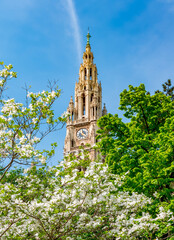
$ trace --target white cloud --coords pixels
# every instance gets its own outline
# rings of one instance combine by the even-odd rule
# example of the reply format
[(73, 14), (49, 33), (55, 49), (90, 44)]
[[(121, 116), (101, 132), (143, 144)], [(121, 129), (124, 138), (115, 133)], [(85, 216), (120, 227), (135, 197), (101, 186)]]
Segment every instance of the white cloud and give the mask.
[(75, 7), (73, 0), (66, 0), (66, 3), (64, 5), (66, 8), (70, 16), (71, 22), (71, 26), (73, 30), (73, 33), (77, 48), (78, 56), (78, 58), (79, 62), (80, 62), (82, 55), (81, 37), (80, 33), (80, 29), (78, 21), (78, 18)]

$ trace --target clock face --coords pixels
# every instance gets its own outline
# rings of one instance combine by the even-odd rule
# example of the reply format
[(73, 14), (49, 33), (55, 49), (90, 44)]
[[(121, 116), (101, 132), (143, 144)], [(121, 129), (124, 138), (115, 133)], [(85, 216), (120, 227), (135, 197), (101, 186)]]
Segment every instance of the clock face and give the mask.
[(77, 136), (78, 139), (83, 139), (87, 138), (88, 134), (88, 130), (84, 128), (83, 128), (79, 130), (78, 129)]

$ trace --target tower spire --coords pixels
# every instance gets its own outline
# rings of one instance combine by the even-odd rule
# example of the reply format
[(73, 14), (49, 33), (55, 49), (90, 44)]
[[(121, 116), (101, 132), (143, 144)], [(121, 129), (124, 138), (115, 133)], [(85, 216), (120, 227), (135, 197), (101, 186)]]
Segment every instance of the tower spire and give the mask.
[(86, 37), (87, 37), (87, 46), (90, 46), (90, 40), (91, 36), (89, 32), (89, 26), (88, 28), (88, 33)]
[(89, 155), (91, 160), (97, 159), (98, 154), (97, 150), (90, 147), (87, 144), (94, 146), (96, 142), (96, 138), (98, 126), (97, 125), (97, 121), (102, 115), (102, 90), (101, 85), (98, 81), (97, 76), (97, 69), (96, 64), (93, 63), (94, 56), (92, 50), (91, 52), (90, 39), (91, 36), (88, 28), (86, 50), (83, 54), (83, 62), (80, 66), (79, 73), (79, 80), (75, 86), (75, 93), (74, 104), (72, 96), (67, 110), (69, 116), (67, 120), (67, 129), (65, 141), (64, 154), (66, 156), (71, 153), (77, 156), (79, 151), (79, 146), (84, 146), (84, 149), (89, 151)]

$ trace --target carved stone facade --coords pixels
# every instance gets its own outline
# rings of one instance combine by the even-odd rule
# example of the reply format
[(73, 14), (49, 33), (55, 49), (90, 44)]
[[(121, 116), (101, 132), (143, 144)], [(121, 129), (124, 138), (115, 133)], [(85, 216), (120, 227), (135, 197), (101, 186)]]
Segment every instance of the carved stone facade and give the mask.
[[(69, 114), (69, 118), (67, 122), (67, 128), (65, 140), (64, 151), (65, 156), (71, 153), (77, 154), (79, 150), (79, 146), (84, 146), (84, 148), (89, 150), (91, 161), (97, 158), (97, 152), (92, 147), (95, 145), (96, 141), (97, 121), (102, 115), (102, 92), (101, 83), (98, 83), (97, 74), (97, 68), (93, 61), (94, 57), (91, 51), (91, 47), (89, 42), (90, 34), (88, 33), (87, 37), (87, 41), (86, 50), (83, 55), (83, 62), (80, 66), (79, 75), (79, 83), (76, 82), (75, 91), (75, 103), (73, 102), (73, 98), (71, 97), (69, 105), (67, 111)], [(103, 115), (107, 113), (105, 106), (104, 105)], [(87, 147), (86, 144), (90, 144), (90, 147)]]

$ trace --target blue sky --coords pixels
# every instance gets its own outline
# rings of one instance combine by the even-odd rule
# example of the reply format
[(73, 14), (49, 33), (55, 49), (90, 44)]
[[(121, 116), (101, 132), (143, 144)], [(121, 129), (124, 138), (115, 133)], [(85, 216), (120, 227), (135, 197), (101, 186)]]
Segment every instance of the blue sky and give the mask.
[[(62, 95), (55, 105), (55, 114), (58, 116), (66, 110), (71, 96), (74, 92), (75, 83), (78, 79), (79, 66), (82, 61), (82, 53), (85, 49), (87, 29), (90, 28), (91, 37), (91, 44), (99, 74), (98, 79), (102, 82), (103, 94), (103, 103), (105, 102), (109, 113), (114, 113), (118, 112), (119, 100), (119, 93), (130, 85), (138, 86), (141, 82), (145, 84), (148, 91), (153, 92), (157, 89), (161, 89), (161, 84), (169, 78), (174, 80), (174, 0), (89, 0), (87, 1), (75, 0), (0, 0), (0, 7), (1, 11), (0, 18), (0, 60), (13, 64), (15, 69), (18, 73), (18, 79), (12, 82), (8, 91), (8, 95), (16, 98), (17, 102), (24, 100), (24, 92), (21, 88), (26, 84), (31, 85), (33, 92), (41, 91), (46, 88), (48, 80), (58, 80), (58, 84), (62, 91)], [(65, 133), (65, 127), (64, 129), (51, 135), (44, 145), (46, 148), (47, 143), (57, 141), (59, 146), (53, 159), (51, 164), (55, 164), (58, 160), (62, 159), (62, 155)]]

